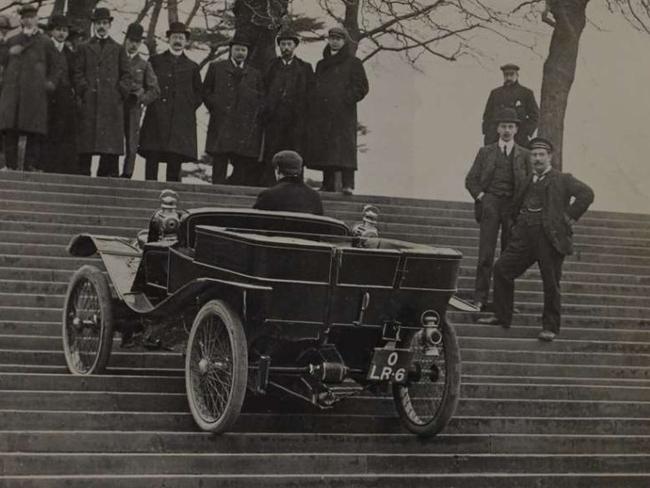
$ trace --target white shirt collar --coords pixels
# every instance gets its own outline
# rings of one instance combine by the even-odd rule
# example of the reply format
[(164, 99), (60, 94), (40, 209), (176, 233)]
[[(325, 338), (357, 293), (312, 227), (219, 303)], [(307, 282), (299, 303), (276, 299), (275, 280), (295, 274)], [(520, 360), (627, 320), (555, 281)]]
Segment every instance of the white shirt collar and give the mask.
[(231, 63), (232, 63), (234, 67), (238, 68), (242, 68), (243, 70), (245, 62), (241, 62), (241, 64), (237, 63), (234, 59), (231, 58)]
[(169, 52), (173, 55), (178, 57), (179, 56), (183, 54), (184, 50), (182, 49), (177, 51), (170, 47), (169, 50)]
[(553, 166), (549, 166), (541, 175), (539, 175), (536, 173), (533, 174), (533, 182), (535, 183), (544, 179), (545, 176), (551, 171), (552, 167)]
[(503, 152), (504, 148), (505, 147), (507, 151), (507, 154), (510, 155), (514, 147), (514, 141), (513, 139), (507, 142), (500, 139), (499, 140), (498, 142), (500, 151)]
[(281, 57), (282, 61), (285, 66), (291, 65), (294, 59), (294, 57), (292, 57), (288, 60), (285, 60), (285, 59)]
[(54, 39), (52, 39), (52, 41), (56, 49), (61, 53), (65, 45), (65, 42), (60, 42)]
[(131, 54), (130, 55), (127, 51), (127, 56), (128, 56), (130, 60), (132, 60), (136, 57), (137, 57), (139, 53), (136, 51), (135, 53)]
[(29, 29), (23, 28), (22, 30), (23, 34), (27, 35), (28, 36), (32, 36), (36, 34), (37, 34), (38, 30), (37, 28)]

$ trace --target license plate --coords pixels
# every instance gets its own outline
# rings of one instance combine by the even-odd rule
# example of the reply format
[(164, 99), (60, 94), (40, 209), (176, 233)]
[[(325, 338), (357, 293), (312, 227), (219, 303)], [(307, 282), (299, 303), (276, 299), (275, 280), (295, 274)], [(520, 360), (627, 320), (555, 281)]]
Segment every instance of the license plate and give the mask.
[(369, 367), (367, 379), (371, 381), (390, 381), (396, 383), (405, 383), (414, 353), (409, 349), (391, 349), (375, 348), (372, 360)]

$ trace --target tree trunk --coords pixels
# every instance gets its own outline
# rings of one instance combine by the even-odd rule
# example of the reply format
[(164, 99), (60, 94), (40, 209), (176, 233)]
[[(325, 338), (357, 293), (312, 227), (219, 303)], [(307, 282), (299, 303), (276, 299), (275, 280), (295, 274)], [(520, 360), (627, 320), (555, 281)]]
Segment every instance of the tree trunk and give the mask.
[(77, 26), (83, 29), (83, 31), (87, 36), (91, 36), (90, 27), (90, 17), (98, 2), (98, 0), (68, 0), (68, 15), (76, 27)]
[(167, 5), (168, 19), (169, 25), (173, 22), (178, 22), (179, 20), (178, 5), (178, 0), (168, 0)]
[(352, 50), (356, 55), (358, 44), (361, 34), (359, 24), (359, 15), (361, 3), (361, 0), (347, 0), (345, 3), (345, 12), (343, 25), (349, 33), (352, 41)]
[(275, 45), (275, 36), (286, 21), (289, 0), (235, 0), (233, 7), (233, 13), (235, 17), (235, 28), (237, 35), (247, 39), (252, 45), (247, 62), (252, 66), (264, 72), (271, 61), (276, 56)]
[(157, 44), (155, 34), (160, 15), (163, 5), (163, 0), (155, 0), (147, 32), (145, 43), (149, 51), (149, 55), (152, 56), (157, 53)]
[(63, 15), (65, 11), (66, 1), (67, 0), (55, 0), (51, 14), (52, 15)]
[(554, 18), (555, 23), (547, 58), (544, 64), (541, 94), (539, 135), (552, 141), (556, 149), (553, 160), (554, 166), (558, 169), (562, 170), (562, 158), (564, 123), (569, 94), (575, 77), (580, 38), (586, 23), (586, 8), (589, 0), (548, 0), (548, 7)]

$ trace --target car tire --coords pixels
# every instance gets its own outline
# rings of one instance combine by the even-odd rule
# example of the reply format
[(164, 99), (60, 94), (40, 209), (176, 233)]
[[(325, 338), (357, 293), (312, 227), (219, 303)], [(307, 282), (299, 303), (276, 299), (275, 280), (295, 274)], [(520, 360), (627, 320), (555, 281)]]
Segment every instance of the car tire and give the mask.
[[(430, 378), (432, 368), (422, 368), (418, 375), (418, 381), (407, 382), (405, 385), (393, 384), (393, 396), (397, 411), (404, 426), (410, 431), (420, 436), (425, 437), (436, 435), (445, 427), (452, 417), (456, 409), (460, 397), (461, 375), (461, 363), (459, 346), (454, 327), (445, 321), (441, 324), (443, 361), (436, 360), (436, 364), (442, 363), (444, 367), (444, 374), (443, 383), (439, 386), (440, 378), (434, 381)], [(414, 361), (427, 360), (422, 351), (418, 356), (417, 334), (411, 339), (411, 346), (416, 352)], [(428, 399), (423, 402), (422, 397)]]
[(185, 376), (188, 401), (193, 418), (201, 430), (217, 433), (227, 432), (239, 416), (246, 392), (248, 369), (248, 354), (246, 338), (242, 323), (238, 315), (226, 302), (219, 300), (211, 300), (204, 305), (195, 317), (188, 340), (185, 361)]
[(65, 298), (62, 321), (62, 334), (65, 359), (70, 372), (77, 375), (90, 375), (102, 373), (105, 369), (109, 360), (112, 346), (114, 326), (114, 310), (112, 297), (107, 278), (103, 272), (95, 266), (85, 265), (76, 271), (70, 281)]

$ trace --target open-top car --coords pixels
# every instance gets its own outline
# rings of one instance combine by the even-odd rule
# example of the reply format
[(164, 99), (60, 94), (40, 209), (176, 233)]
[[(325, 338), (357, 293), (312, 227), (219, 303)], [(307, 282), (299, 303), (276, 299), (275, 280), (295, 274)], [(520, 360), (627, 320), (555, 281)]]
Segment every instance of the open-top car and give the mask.
[(193, 417), (201, 429), (214, 432), (228, 431), (240, 413), (246, 390), (260, 394), (273, 390), (299, 398), (326, 410), (339, 400), (365, 390), (381, 394), (391, 390), (397, 410), (406, 428), (423, 436), (438, 433), (450, 419), (458, 402), (460, 383), (459, 349), (453, 326), (446, 319), (447, 304), (455, 291), (461, 255), (458, 251), (381, 238), (355, 237), (345, 223), (331, 218), (304, 214), (235, 209), (207, 208), (187, 211), (176, 221), (163, 222), (173, 230), (174, 238), (139, 244), (123, 238), (83, 234), (72, 238), (68, 251), (75, 256), (100, 255), (106, 271), (87, 265), (79, 269), (69, 283), (63, 314), (63, 343), (69, 371), (82, 375), (102, 373), (108, 363), (115, 332), (129, 338), (135, 331), (157, 327), (166, 342), (181, 346), (185, 354), (186, 392)]

